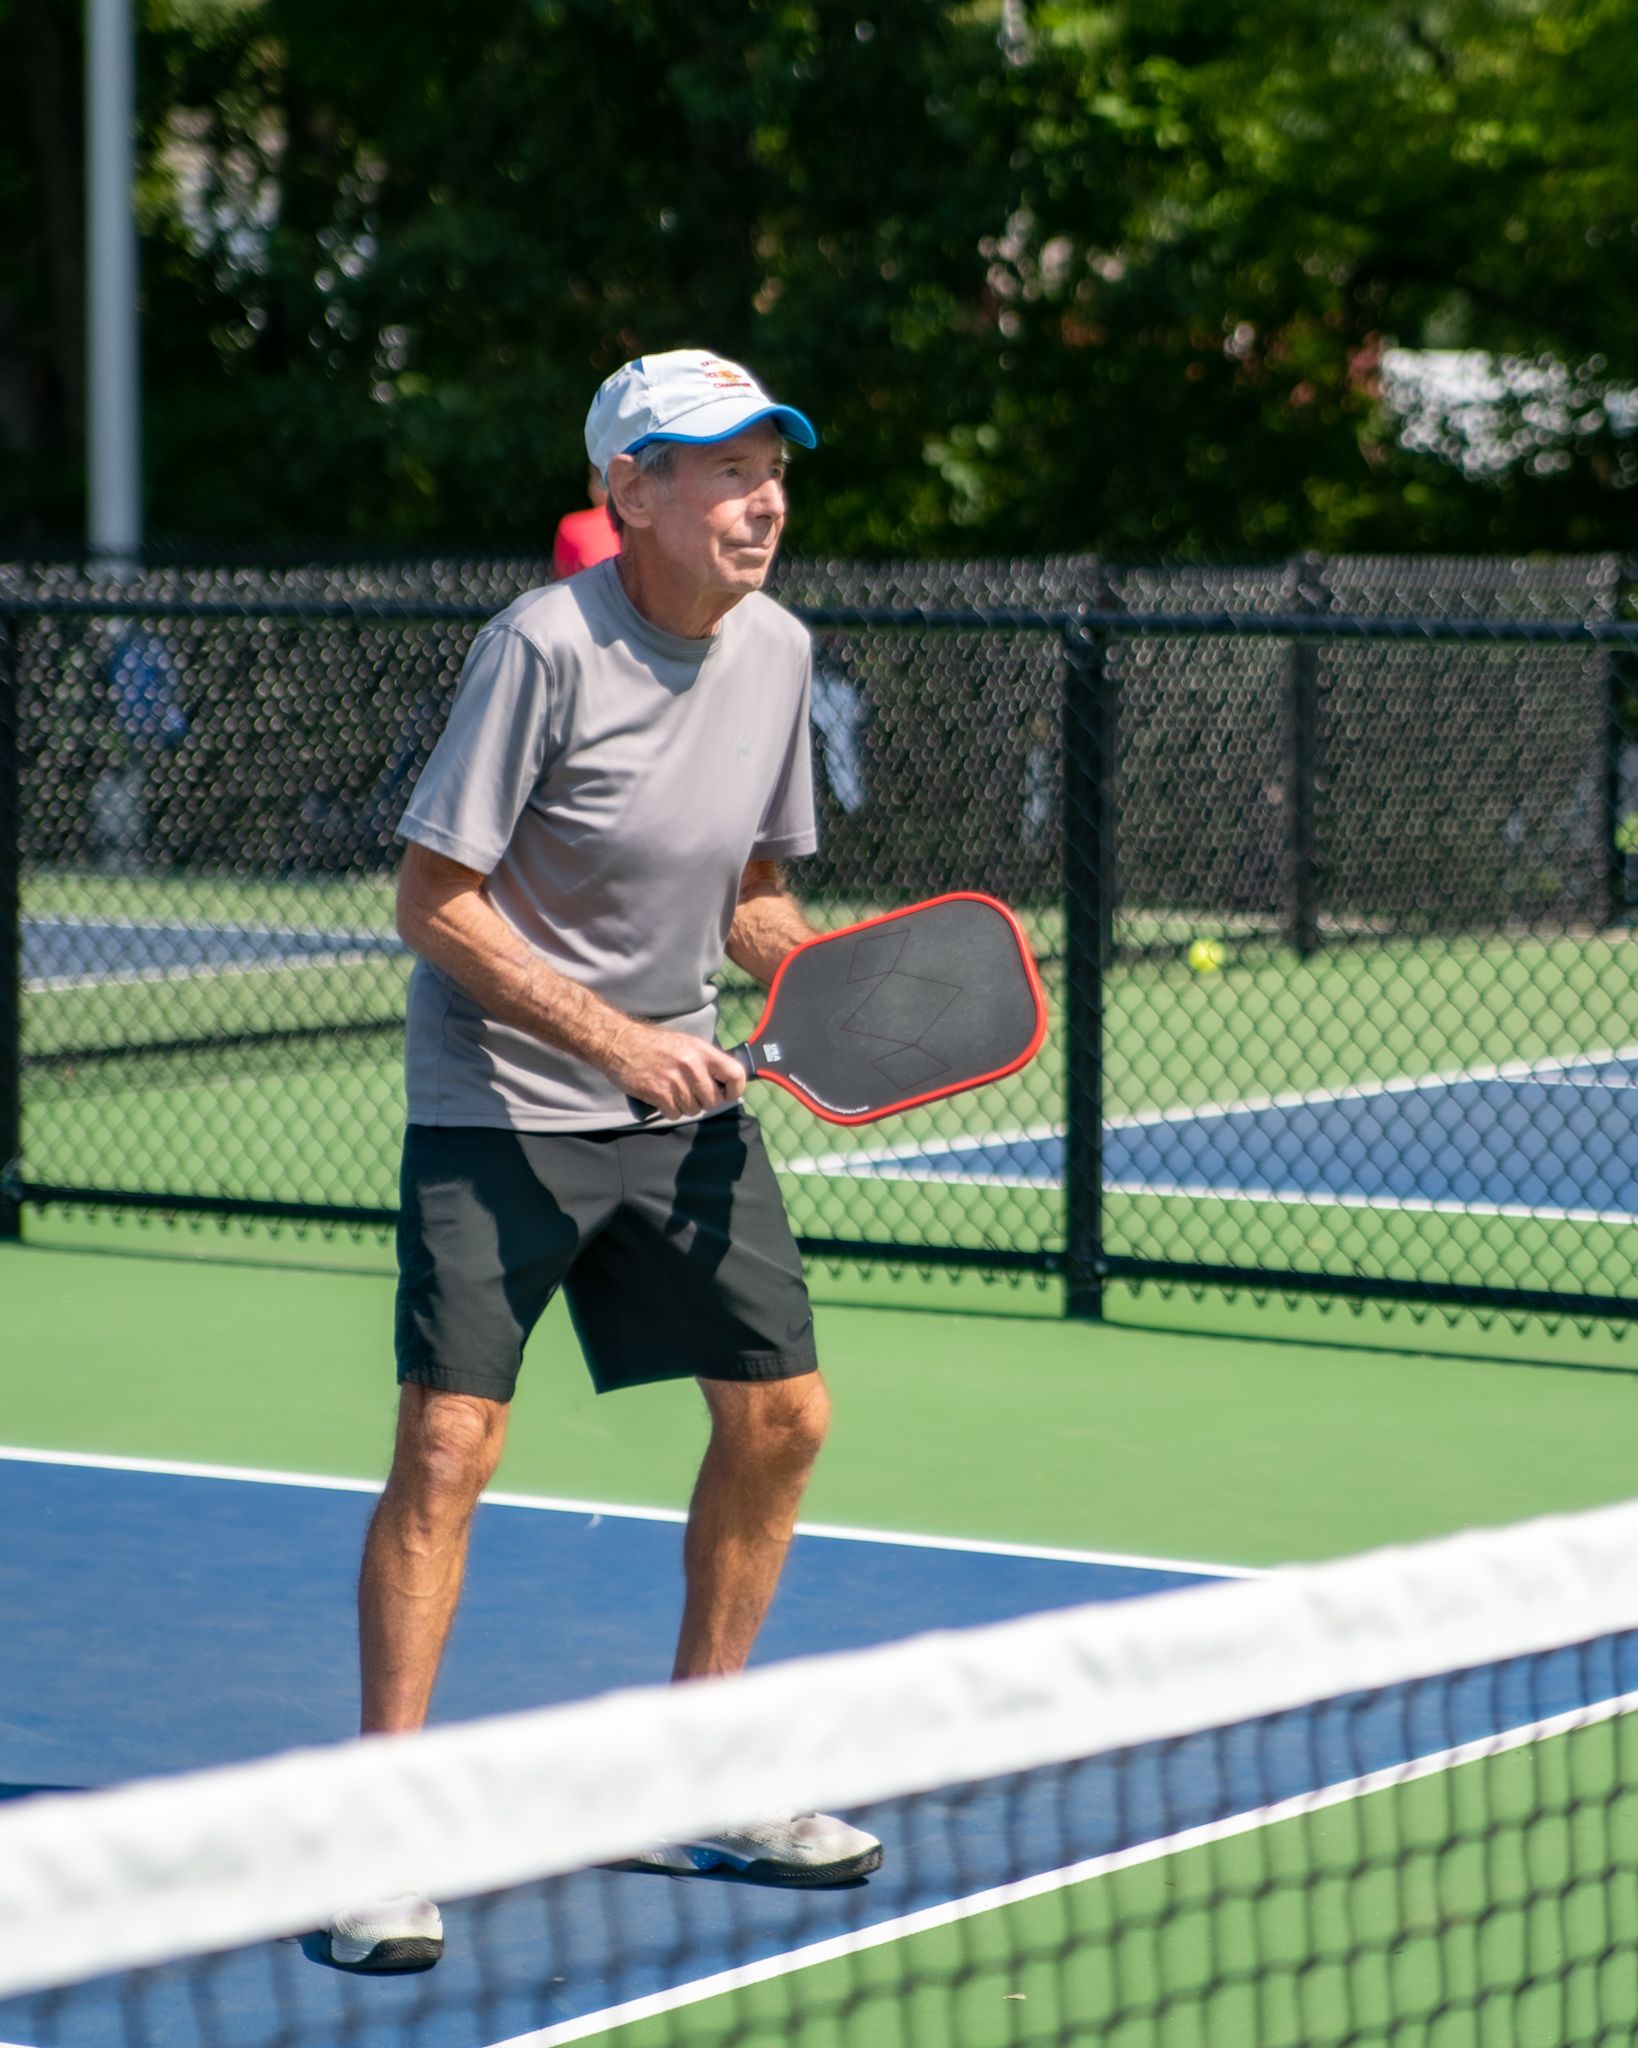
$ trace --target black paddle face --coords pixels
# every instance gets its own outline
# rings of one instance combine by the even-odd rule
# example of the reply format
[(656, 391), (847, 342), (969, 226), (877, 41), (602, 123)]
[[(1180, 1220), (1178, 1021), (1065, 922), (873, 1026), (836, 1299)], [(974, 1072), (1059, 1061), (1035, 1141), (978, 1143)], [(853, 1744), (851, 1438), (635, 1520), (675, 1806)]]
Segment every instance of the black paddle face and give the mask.
[(1001, 906), (983, 897), (953, 895), (808, 943), (787, 959), (749, 1050), (757, 1076), (778, 1081), (821, 1116), (836, 1122), (863, 1122), (997, 1078), (1031, 1058), (1044, 1033), (1044, 1012), (1032, 964), (1013, 919)]

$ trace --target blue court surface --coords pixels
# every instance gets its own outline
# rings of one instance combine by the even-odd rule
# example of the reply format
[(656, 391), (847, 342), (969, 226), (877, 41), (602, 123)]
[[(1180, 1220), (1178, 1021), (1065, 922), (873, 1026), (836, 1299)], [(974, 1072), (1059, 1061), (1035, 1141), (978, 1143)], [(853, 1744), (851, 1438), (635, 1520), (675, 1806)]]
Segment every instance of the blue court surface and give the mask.
[[(1329, 1787), (1345, 1797), (1415, 1758), (1448, 1764), (1459, 1746), (1638, 1688), (1638, 1646), (1618, 1644), (1468, 1675), (1430, 1697), (1403, 1692), (1289, 1714), (1223, 1741), (1193, 1738), (1086, 1765), (899, 1803), (856, 1815), (887, 1844), (885, 1867), (864, 1884), (817, 1894), (601, 1870), (485, 1905), (449, 1905), (446, 1960), (428, 1977), (358, 1980), (325, 1968), (310, 1943), (271, 1942), (225, 1960), (212, 1975), (207, 2007), (216, 2040), (331, 2039), (422, 2048), (539, 2048), (601, 2034), (617, 2007), (687, 2004), (730, 1965), (778, 1975), (798, 1970), (814, 1949), (872, 1945), (973, 1910), (974, 1896), (1021, 1878), (1050, 1890), (1087, 1858), (1146, 1859), (1189, 1830), (1232, 1831), (1246, 1813)], [(0, 1603), (8, 1649), (0, 1770), (13, 1796), (226, 1760), (347, 1735), (353, 1712), (352, 1584), (369, 1489), (7, 1459), (0, 1466)], [(680, 1600), (677, 1521), (619, 1511), (496, 1502), (478, 1517), (469, 1583), (436, 1708), (441, 1719), (573, 1697), (664, 1676)], [(1212, 1568), (835, 1533), (802, 1534), (759, 1655), (768, 1659), (1177, 1586)], [(43, 2048), (103, 2048), (120, 2037), (112, 1992), (93, 1987), (56, 2018), (0, 2003), (0, 2041)], [(144, 1995), (145, 2039), (186, 2048), (200, 2022), (180, 1973), (161, 1969)]]
[[(1281, 1201), (1613, 1221), (1638, 1219), (1638, 1048), (1587, 1055), (1112, 1119), (1105, 1127), (1104, 1189), (1131, 1194)], [(1007, 1186), (1057, 1186), (1063, 1171), (1063, 1135), (1046, 1128), (801, 1162), (796, 1171)]]
[[(6, 1644), (4, 1703), (0, 1708), (0, 1796), (103, 1784), (343, 1739), (356, 1729), (354, 1582), (372, 1488), (276, 1482), (0, 1456), (0, 1632)], [(477, 1517), (467, 1589), (435, 1700), (435, 1719), (453, 1720), (582, 1697), (666, 1678), (682, 1599), (677, 1517), (495, 1502)], [(757, 1661), (867, 1645), (935, 1627), (956, 1627), (1089, 1600), (1114, 1600), (1191, 1582), (1212, 1569), (806, 1532), (798, 1538)], [(482, 1966), (520, 1988), (497, 2002), (480, 1999), (470, 1907), (450, 1911), (450, 1953), (435, 1975), (439, 2006), (469, 1998), (482, 2023), (452, 2034), (447, 2014), (421, 2043), (477, 2048), (632, 1996), (597, 1964), (567, 1973), (540, 1997), (540, 1932), (519, 1900), (483, 1932)], [(814, 1910), (825, 1925), (902, 1911), (908, 1871), (891, 1884), (811, 1899), (720, 1885), (692, 1886), (776, 1953)], [(361, 1988), (285, 1944), (235, 1960), (215, 1995), (223, 2011), (261, 2016), (275, 1995), (322, 2016)], [(599, 1872), (575, 1881), (570, 1912), (592, 1916), (573, 1941), (577, 1955), (606, 1956), (610, 1912), (662, 1949), (669, 1880)], [(67, 2034), (23, 2033), (17, 2008), (0, 2003), (0, 2042), (52, 2041), (87, 2048), (115, 2038), (111, 2006), (90, 2020), (78, 2004)], [(410, 1979), (369, 1982), (371, 2007), (396, 2028), (419, 1995)], [(179, 2011), (172, 2032), (156, 2021), (154, 2039), (191, 2040)]]
[(114, 921), (32, 916), (22, 922), (22, 963), (25, 988), (36, 992), (185, 978), (200, 973), (263, 970), (402, 953), (405, 949), (397, 937), (371, 932), (328, 931), (244, 924), (204, 925), (163, 921)]

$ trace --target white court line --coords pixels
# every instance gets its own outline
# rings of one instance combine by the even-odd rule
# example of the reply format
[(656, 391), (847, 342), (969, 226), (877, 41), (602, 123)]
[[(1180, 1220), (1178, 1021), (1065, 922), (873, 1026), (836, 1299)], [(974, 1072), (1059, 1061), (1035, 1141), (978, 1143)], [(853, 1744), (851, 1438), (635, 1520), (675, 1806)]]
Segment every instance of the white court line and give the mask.
[[(1509, 1217), (1526, 1220), (1568, 1221), (1630, 1227), (1638, 1222), (1638, 1212), (1445, 1198), (1303, 1192), (1249, 1184), (1229, 1185), (1131, 1180), (1111, 1175), (1103, 1184), (1105, 1193), (1173, 1199), (1215, 1200), (1225, 1203), (1274, 1203), (1290, 1208), (1337, 1208), (1390, 1212)], [(950, 1175), (945, 1185), (965, 1187), (992, 1187), (1050, 1192), (1062, 1189), (1062, 1180), (993, 1174)], [(878, 1170), (871, 1178), (885, 1181), (926, 1183), (926, 1175), (905, 1164)]]
[(1213, 1116), (1227, 1116), (1426, 1091), (1469, 1083), (1537, 1079), (1544, 1075), (1561, 1076), (1583, 1068), (1611, 1061), (1638, 1060), (1638, 1044), (1570, 1054), (1515, 1060), (1311, 1090), (1284, 1091), (1269, 1095), (1150, 1111), (1107, 1119), (1107, 1128), (1140, 1128)]
[[(1270, 1575), (1265, 1569), (1111, 1552), (863, 1528), (798, 1521), (797, 1534), (828, 1540), (1105, 1566), (1224, 1579), (1256, 1578)], [(192, 1462), (45, 1450), (0, 1445), (0, 1461), (71, 1467), (375, 1495), (381, 1491), (381, 1481)], [(481, 1500), (491, 1505), (585, 1517), (594, 1523), (601, 1518), (680, 1524), (686, 1523), (686, 1511), (498, 1491), (486, 1491)]]
[(76, 976), (39, 977), (24, 982), (25, 993), (55, 993), (190, 980), (204, 976), (220, 979), (306, 967), (328, 967), (364, 964), (375, 960), (396, 960), (408, 949), (372, 945), (366, 949), (317, 953), (291, 953), (272, 959), (226, 962), (198, 962), (167, 967), (138, 968)]
[[(1180, 1199), (1276, 1203), (1290, 1208), (1311, 1207), (1497, 1217), (1628, 1226), (1638, 1223), (1638, 1214), (1631, 1211), (1418, 1197), (1397, 1197), (1284, 1190), (1263, 1186), (1140, 1181), (1113, 1177), (1104, 1180), (1105, 1193)], [(1062, 1189), (1062, 1179), (966, 1173), (949, 1177), (947, 1185), (1050, 1192)], [(879, 1169), (871, 1177), (882, 1181), (926, 1183), (926, 1175), (905, 1164)]]
[[(1330, 1087), (1173, 1106), (1105, 1117), (1105, 1130), (1142, 1129), (1183, 1122), (1425, 1091), (1468, 1083), (1570, 1076), (1575, 1070), (1612, 1061), (1638, 1061), (1638, 1044), (1565, 1055), (1546, 1056)], [(783, 1163), (782, 1171), (831, 1175), (859, 1167), (880, 1171), (885, 1164), (1026, 1143), (1040, 1144), (1065, 1137), (1063, 1125), (1043, 1123), (1009, 1130), (932, 1139), (880, 1150), (858, 1148), (844, 1153), (808, 1156)], [(1638, 1083), (1613, 1084), (1588, 1079), (1587, 1086), (1634, 1085)], [(1008, 1182), (1004, 1185), (1046, 1185), (1038, 1181)]]
[[(1544, 1086), (1638, 1090), (1638, 1083), (1575, 1078), (1573, 1070), (1618, 1060), (1638, 1060), (1638, 1045), (1374, 1082), (1170, 1108), (1106, 1118), (1105, 1130), (1141, 1129), (1285, 1109), (1503, 1080), (1537, 1080)], [(1105, 1181), (1106, 1192), (1179, 1198), (1274, 1202), (1294, 1206), (1334, 1207), (1630, 1225), (1638, 1220), (1634, 1213), (1578, 1207), (1302, 1192), (1254, 1185), (1216, 1186), (1110, 1178)], [(879, 1181), (928, 1181), (922, 1161), (1027, 1144), (1039, 1146), (1064, 1139), (1062, 1126), (1042, 1124), (1015, 1130), (940, 1139), (878, 1151), (862, 1150), (783, 1162), (782, 1172), (833, 1177), (860, 1171)], [(979, 1172), (944, 1175), (950, 1185), (1046, 1191), (1062, 1188), (1062, 1178)]]
[[(1063, 1126), (1050, 1123), (951, 1138), (932, 1138), (919, 1143), (881, 1149), (858, 1148), (843, 1153), (807, 1155), (780, 1162), (780, 1172), (833, 1176), (863, 1168), (880, 1178), (926, 1178), (908, 1173), (890, 1175), (882, 1169), (891, 1163), (942, 1157), (994, 1147), (1061, 1142), (1065, 1134)], [(1045, 1186), (1045, 1182), (1027, 1182), (1018, 1184)]]
[(360, 941), (394, 940), (391, 932), (360, 931), (356, 926), (335, 927), (289, 924), (274, 924), (236, 918), (218, 924), (207, 918), (122, 917), (103, 914), (89, 919), (59, 914), (24, 912), (23, 926), (50, 926), (82, 932), (103, 929), (119, 931), (145, 930), (192, 933), (230, 931), (254, 936), (336, 938)]
[(391, 933), (240, 921), (222, 924), (205, 921), (100, 917), (91, 921), (53, 915), (24, 917), (24, 927), (54, 927), (80, 933), (142, 931), (184, 933), (193, 936), (320, 940), (326, 942), (323, 950), (289, 953), (276, 958), (226, 962), (204, 961), (76, 975), (32, 976), (23, 984), (27, 993), (53, 993), (186, 980), (205, 974), (221, 977), (278, 970), (303, 965), (354, 965), (377, 959), (398, 959), (409, 950)]
[(1586, 1090), (1601, 1090), (1614, 1093), (1631, 1092), (1638, 1088), (1638, 1079), (1615, 1079), (1586, 1076), (1560, 1075), (1555, 1077), (1538, 1078), (1538, 1085), (1546, 1089), (1561, 1087)]
[[(1179, 1198), (1272, 1202), (1289, 1207), (1335, 1208), (1474, 1216), (1510, 1217), (1523, 1220), (1566, 1221), (1624, 1226), (1638, 1225), (1638, 1214), (1630, 1210), (1607, 1210), (1501, 1202), (1461, 1201), (1451, 1198), (1397, 1197), (1286, 1191), (1250, 1186), (1222, 1188), (1194, 1184), (1137, 1182), (1112, 1179), (1104, 1182), (1106, 1192)], [(1047, 1184), (1033, 1181), (1023, 1185), (1042, 1186)]]
[(495, 2044), (492, 2048), (554, 2048), (674, 2010), (1102, 1877), (1324, 1810), (1397, 1786), (1615, 1718), (1638, 1707), (1638, 1693), (1628, 1693), (1353, 1778), (1271, 1805), (960, 1898), (723, 1972)]

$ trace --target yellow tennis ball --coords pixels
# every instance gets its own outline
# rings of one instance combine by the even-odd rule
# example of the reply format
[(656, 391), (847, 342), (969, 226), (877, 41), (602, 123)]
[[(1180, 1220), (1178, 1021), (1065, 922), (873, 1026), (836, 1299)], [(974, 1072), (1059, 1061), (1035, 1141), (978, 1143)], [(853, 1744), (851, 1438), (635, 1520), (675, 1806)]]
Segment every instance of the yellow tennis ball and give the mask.
[(1200, 974), (1216, 972), (1224, 965), (1226, 956), (1224, 948), (1220, 941), (1198, 937), (1189, 946), (1187, 957), (1190, 968)]

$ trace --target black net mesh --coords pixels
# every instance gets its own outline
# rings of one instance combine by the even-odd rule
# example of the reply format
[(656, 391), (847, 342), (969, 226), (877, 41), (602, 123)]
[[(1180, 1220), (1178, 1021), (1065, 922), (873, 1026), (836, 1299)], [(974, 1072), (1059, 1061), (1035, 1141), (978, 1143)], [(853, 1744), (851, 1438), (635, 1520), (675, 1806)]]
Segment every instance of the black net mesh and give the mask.
[[(1617, 563), (1303, 561), (1262, 571), (1118, 571), (1072, 557), (1043, 563), (785, 564), (780, 594), (813, 622), (820, 851), (794, 877), (816, 923), (830, 927), (954, 888), (991, 891), (1017, 909), (1041, 961), (1053, 1022), (1042, 1056), (1009, 1081), (859, 1132), (818, 1123), (772, 1087), (754, 1094), (809, 1254), (1032, 1277), (1093, 1308), (1104, 1283), (1240, 1282), (1491, 1307), (1627, 1313), (1635, 1297), (1626, 1240), (1638, 1211), (1638, 1038), (1632, 1034), (1631, 870), (1638, 864), (1638, 713)], [(385, 1222), (394, 1208), (405, 953), (393, 932), (394, 823), (435, 738), (476, 625), (539, 575), (531, 562), (450, 562), (153, 568), (116, 591), (70, 566), (0, 568), (18, 807), (20, 1044), (0, 1053), (23, 1098), (13, 1193), (139, 1208)], [(729, 968), (722, 979), (725, 1043), (749, 1031), (762, 995)]]
[(430, 1973), (366, 1978), (337, 1973), (320, 1933), (0, 2002), (0, 2032), (36, 2048), (519, 2048), (595, 2038), (639, 2048), (757, 2048), (1125, 2043), (1140, 2048), (1243, 2042), (1256, 2048), (1384, 2048), (1392, 2042), (1527, 2043), (1536, 2048), (1630, 2039), (1638, 2024), (1638, 1904), (1630, 1842), (1638, 1817), (1638, 1754), (1630, 1712), (1635, 1642), (1620, 1635), (1086, 1759), (886, 1802), (853, 1816), (884, 1842), (882, 1869), (848, 1888), (807, 1891), (599, 1869), (444, 1906), (445, 1957)]

